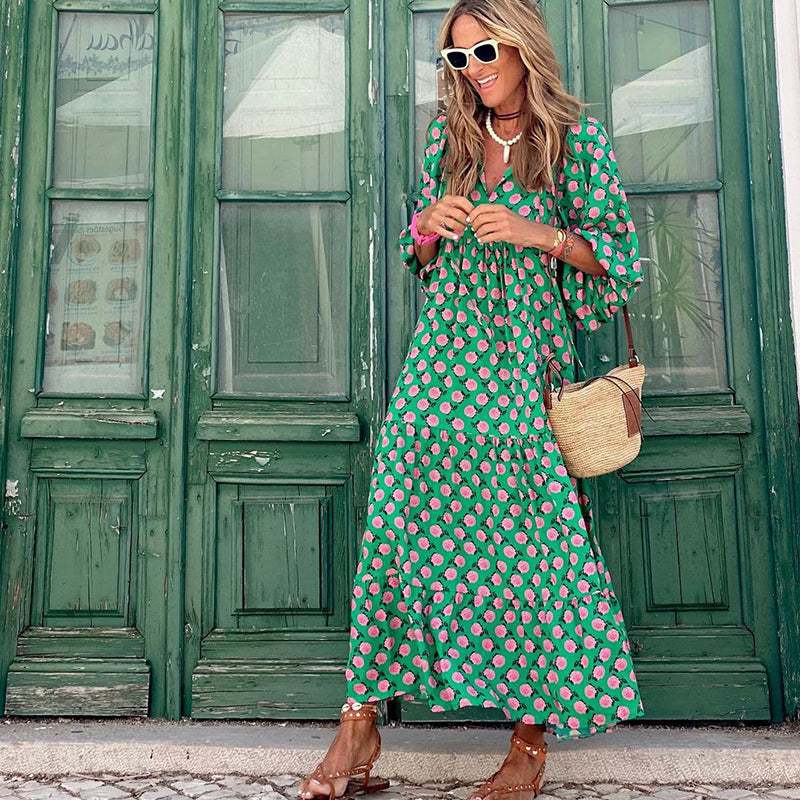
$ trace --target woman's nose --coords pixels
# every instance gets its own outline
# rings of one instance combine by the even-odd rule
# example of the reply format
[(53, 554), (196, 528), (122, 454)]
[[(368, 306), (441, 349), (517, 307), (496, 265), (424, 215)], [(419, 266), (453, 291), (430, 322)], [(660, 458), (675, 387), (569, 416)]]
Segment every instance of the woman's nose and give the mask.
[(470, 54), (468, 64), (465, 70), (467, 77), (475, 81), (477, 77), (476, 73), (480, 73), (480, 65), (477, 60), (474, 56)]

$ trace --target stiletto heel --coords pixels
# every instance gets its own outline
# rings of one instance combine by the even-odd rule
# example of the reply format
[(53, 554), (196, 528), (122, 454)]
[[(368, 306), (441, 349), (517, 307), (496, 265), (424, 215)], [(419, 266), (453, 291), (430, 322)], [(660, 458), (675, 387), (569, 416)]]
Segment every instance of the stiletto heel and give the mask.
[(469, 800), (486, 800), (494, 794), (507, 794), (528, 791), (534, 791), (534, 797), (539, 795), (545, 767), (547, 748), (547, 743), (535, 745), (527, 742), (516, 734), (512, 734), (511, 741), (512, 746), (540, 762), (540, 766), (533, 783), (521, 784), (491, 788), (491, 783), (501, 770), (496, 771), (478, 790), (476, 794), (472, 796)]
[[(324, 773), (321, 761), (307, 777), (321, 784), (328, 783), (331, 788), (329, 795), (315, 794), (314, 797), (328, 797), (328, 800), (348, 800), (356, 795), (369, 793), (386, 789), (390, 786), (389, 781), (378, 778), (370, 780), (371, 771), (381, 752), (381, 741), (380, 732), (376, 731), (378, 738), (376, 746), (372, 754), (365, 764), (346, 770), (329, 773)], [(377, 708), (373, 705), (366, 705), (357, 703), (343, 705), (340, 715), (340, 723), (354, 720), (375, 719), (377, 715)], [(333, 781), (337, 778), (349, 778), (356, 777), (362, 774), (364, 779), (360, 782), (349, 780), (343, 795), (336, 795)]]

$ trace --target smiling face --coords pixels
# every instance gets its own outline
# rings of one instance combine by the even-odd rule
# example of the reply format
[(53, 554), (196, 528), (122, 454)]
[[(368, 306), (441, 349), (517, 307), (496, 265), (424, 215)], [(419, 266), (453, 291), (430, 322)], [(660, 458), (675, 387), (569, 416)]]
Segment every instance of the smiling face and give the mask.
[[(525, 91), (523, 83), (525, 67), (517, 48), (501, 43), (499, 47), (499, 58), (493, 63), (485, 64), (470, 56), (468, 66), (459, 74), (471, 84), (478, 94), (483, 105), (504, 112), (508, 110), (514, 111), (521, 106)], [(493, 37), (474, 17), (468, 14), (462, 14), (455, 19), (450, 31), (454, 47), (470, 48), (477, 43)]]

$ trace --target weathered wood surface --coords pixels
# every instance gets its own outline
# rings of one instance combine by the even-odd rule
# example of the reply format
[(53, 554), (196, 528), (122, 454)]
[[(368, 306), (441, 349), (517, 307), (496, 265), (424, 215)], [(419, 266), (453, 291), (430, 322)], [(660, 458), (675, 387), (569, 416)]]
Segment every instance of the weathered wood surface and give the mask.
[(59, 661), (49, 659), (23, 658), (14, 662), (9, 670), (5, 713), (11, 715), (142, 716), (148, 715), (149, 699), (150, 668), (144, 660), (82, 659), (66, 659)]
[(138, 411), (104, 410), (89, 409), (75, 410), (66, 410), (34, 409), (24, 415), (21, 422), (20, 435), (25, 438), (72, 439), (153, 439), (157, 437), (158, 423), (156, 415), (152, 410)]
[(225, 718), (334, 719), (338, 717), (345, 688), (342, 662), (316, 663), (292, 659), (280, 662), (248, 661), (234, 663), (201, 661), (192, 677), (192, 716), (198, 718)]
[(216, 411), (205, 411), (198, 421), (196, 435), (199, 440), (208, 441), (268, 441), (357, 442), (361, 439), (360, 423), (356, 414), (349, 412), (333, 413), (329, 411), (322, 411), (316, 414), (306, 411), (288, 412), (236, 413)]

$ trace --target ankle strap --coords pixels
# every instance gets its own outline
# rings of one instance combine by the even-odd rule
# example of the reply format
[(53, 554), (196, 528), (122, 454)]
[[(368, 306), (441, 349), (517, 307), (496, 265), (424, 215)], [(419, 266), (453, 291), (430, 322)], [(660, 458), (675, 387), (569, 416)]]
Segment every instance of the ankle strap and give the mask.
[(364, 704), (355, 702), (353, 703), (346, 703), (342, 706), (340, 714), (340, 721), (367, 719), (375, 720), (377, 716), (377, 706), (373, 704)]
[(546, 753), (548, 745), (544, 743), (533, 745), (515, 734), (512, 734), (511, 741), (512, 746), (521, 751), (532, 756), (538, 753)]

